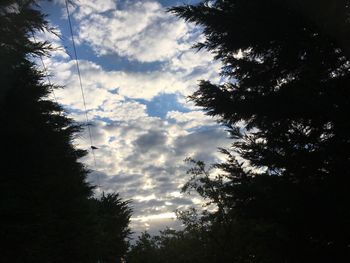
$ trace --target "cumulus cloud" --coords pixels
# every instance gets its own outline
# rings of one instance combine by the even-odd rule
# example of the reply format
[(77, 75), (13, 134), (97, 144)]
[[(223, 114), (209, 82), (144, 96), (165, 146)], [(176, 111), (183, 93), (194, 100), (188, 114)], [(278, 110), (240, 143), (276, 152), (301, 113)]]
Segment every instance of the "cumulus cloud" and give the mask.
[[(74, 10), (75, 12), (78, 8), (80, 13), (82, 13), (81, 16), (85, 16), (90, 14), (94, 12), (95, 13), (101, 13), (106, 12), (106, 11), (115, 9), (116, 7), (117, 0), (102, 0), (104, 1), (98, 0), (82, 0), (76, 1), (68, 0), (70, 10)], [(53, 0), (54, 3), (63, 6), (65, 6), (66, 0)]]
[[(97, 161), (96, 170), (104, 174), (92, 174), (92, 179), (96, 182), (99, 176), (100, 183), (105, 191), (119, 191), (124, 197), (135, 199), (135, 205), (139, 204), (136, 215), (140, 216), (149, 214), (172, 211), (177, 208), (187, 206), (194, 203), (187, 197), (175, 199), (172, 193), (178, 191), (187, 179), (186, 171), (189, 167), (183, 161), (185, 157), (190, 156), (210, 163), (220, 160), (216, 148), (227, 144), (226, 133), (218, 127), (193, 132), (183, 131), (180, 125), (166, 123), (157, 118), (143, 117), (126, 123), (115, 123), (105, 124), (98, 127), (93, 127), (93, 134), (99, 149), (95, 153)], [(93, 167), (91, 158), (85, 161)], [(166, 202), (172, 204), (167, 206)], [(175, 129), (178, 132), (172, 133)], [(97, 134), (95, 129), (99, 131)]]
[[(95, 52), (100, 55), (117, 54), (139, 62), (162, 61), (162, 66), (154, 70), (139, 71), (107, 70), (101, 65), (88, 60), (79, 60), (87, 111), (91, 124), (93, 143), (98, 149), (94, 151), (96, 166), (92, 154), (81, 159), (92, 171), (89, 178), (94, 184), (101, 186), (97, 191), (118, 192), (126, 199), (133, 199), (134, 214), (133, 225), (136, 231), (147, 228), (154, 229), (163, 225), (178, 226), (179, 222), (174, 221), (173, 210), (201, 204), (198, 199), (181, 194), (181, 187), (188, 179), (186, 171), (189, 167), (182, 161), (188, 156), (211, 163), (221, 159), (216, 147), (225, 147), (228, 143), (226, 133), (216, 122), (190, 103), (184, 98), (195, 90), (199, 79), (209, 79), (217, 83), (220, 79), (218, 72), (221, 64), (213, 60), (213, 56), (204, 51), (196, 52), (189, 47), (200, 38), (199, 32), (165, 12), (161, 4), (155, 1), (114, 1), (80, 0), (72, 10), (79, 33), (79, 39), (92, 47)], [(75, 62), (68, 56), (58, 55), (44, 60), (49, 70), (54, 73), (51, 81), (66, 87), (56, 91), (56, 97), (74, 119), (85, 123), (84, 107)], [(164, 98), (159, 94), (173, 94), (184, 111), (170, 108), (163, 116), (152, 114), (150, 105), (155, 97)], [(90, 149), (89, 136), (86, 129), (77, 139), (75, 143), (81, 148)]]
[[(88, 112), (92, 124), (91, 128), (94, 145), (99, 149), (94, 151), (96, 162), (96, 167), (91, 154), (81, 160), (91, 169), (98, 172), (91, 173), (90, 180), (107, 192), (119, 192), (124, 198), (133, 199), (134, 213), (132, 224), (135, 231), (147, 228), (151, 230), (164, 225), (178, 226), (178, 222), (163, 217), (176, 209), (183, 209), (196, 204), (191, 197), (184, 196), (176, 199), (171, 193), (180, 192), (181, 187), (188, 179), (186, 171), (189, 167), (182, 161), (189, 156), (212, 163), (218, 160), (217, 147), (227, 145), (226, 133), (201, 111), (193, 111), (187, 112), (169, 111), (164, 119), (149, 115), (146, 105), (134, 99), (139, 97), (146, 98), (143, 94), (149, 92), (145, 86), (153, 83), (149, 78), (149, 84), (142, 82), (136, 83), (132, 76), (124, 72), (108, 72), (90, 62), (84, 61), (81, 67)], [(76, 120), (84, 122), (85, 119), (80, 91), (72, 62), (65, 63), (54, 61), (55, 67), (63, 69), (57, 71), (56, 81), (62, 84), (66, 83), (66, 88), (57, 92), (58, 99), (71, 113)], [(77, 144), (84, 149), (89, 149), (89, 136), (86, 130), (78, 139)], [(186, 89), (186, 82), (171, 76)], [(125, 86), (121, 86), (117, 76), (122, 76)], [(134, 88), (140, 92), (131, 93), (128, 89)], [(158, 94), (152, 90), (150, 94)]]
[[(101, 8), (99, 12), (93, 12), (97, 9), (91, 0), (81, 2), (74, 12), (74, 16), (79, 22), (79, 40), (88, 42), (93, 48), (97, 54), (104, 55), (116, 53), (122, 56), (126, 56), (130, 59), (146, 62), (161, 60), (162, 61), (172, 56), (185, 46), (187, 47), (186, 40), (188, 37), (188, 26), (182, 21), (178, 20), (166, 13), (163, 7), (157, 1), (128, 1), (119, 9), (108, 1)], [(105, 1), (97, 1), (100, 3)]]
[(79, 9), (78, 10), (76, 15), (77, 19), (81, 19), (94, 13), (103, 13), (112, 10), (116, 9), (116, 0), (102, 0), (104, 1), (98, 0), (81, 0), (78, 2), (78, 6), (75, 6)]
[(215, 125), (215, 122), (214, 122), (212, 117), (210, 117), (200, 110), (195, 110), (188, 112), (172, 111), (168, 111), (166, 118), (174, 121), (179, 125), (183, 126), (184, 129), (188, 129), (199, 128), (199, 127)]
[[(87, 100), (87, 108), (92, 109), (100, 105), (107, 98), (121, 99), (124, 97), (135, 99), (143, 99), (150, 100), (154, 97), (162, 93), (178, 93), (184, 96), (190, 95), (196, 88), (198, 79), (210, 79), (218, 81), (219, 77), (214, 68), (208, 68), (202, 72), (193, 72), (189, 74), (181, 72), (173, 72), (169, 69), (165, 70), (146, 72), (107, 71), (100, 66), (90, 61), (80, 61), (80, 68), (82, 76), (84, 88), (88, 97)], [(79, 102), (80, 92), (78, 79), (76, 75), (76, 67), (74, 61), (67, 61), (65, 64), (60, 61), (46, 63), (52, 71), (57, 72), (54, 77), (56, 83), (68, 86), (67, 88), (58, 92), (60, 97), (65, 98), (65, 103), (68, 103), (71, 107), (76, 108), (80, 107), (77, 103)]]
[[(147, 229), (154, 231), (158, 228), (167, 226), (178, 227), (179, 223), (167, 216), (177, 209), (186, 209), (191, 206), (201, 207), (200, 199), (180, 193), (182, 185), (189, 179), (186, 172), (189, 167), (183, 160), (189, 156), (210, 163), (218, 161), (220, 157), (217, 151), (217, 147), (227, 145), (228, 141), (224, 130), (216, 126), (198, 131), (196, 130), (191, 131), (185, 130), (179, 123), (170, 123), (155, 117), (141, 115), (137, 118), (132, 120), (124, 119), (113, 122), (96, 122), (92, 129), (93, 136), (96, 145), (99, 149), (95, 151), (96, 165), (94, 167), (92, 155), (88, 155), (83, 161), (94, 171), (90, 175), (90, 180), (94, 183), (101, 186), (101, 190), (108, 192), (118, 192), (125, 198), (133, 200), (132, 204), (134, 211), (132, 224), (134, 231), (138, 232)], [(79, 146), (89, 148), (88, 134), (82, 134)]]

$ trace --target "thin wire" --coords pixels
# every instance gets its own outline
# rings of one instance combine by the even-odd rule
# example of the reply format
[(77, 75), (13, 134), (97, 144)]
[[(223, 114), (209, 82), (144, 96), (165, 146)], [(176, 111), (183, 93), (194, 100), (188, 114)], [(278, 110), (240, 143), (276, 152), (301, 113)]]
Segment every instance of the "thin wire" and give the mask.
[[(90, 149), (91, 147), (95, 169), (96, 167), (96, 158), (95, 158), (93, 142), (91, 130), (89, 122), (88, 112), (87, 109), (85, 97), (82, 81), (80, 69), (78, 59), (73, 30), (70, 13), (69, 9), (68, 2), (69, 1), (65, 0), (65, 3), (67, 14), (69, 25), (74, 53), (76, 66), (79, 79), (80, 88), (83, 101), (84, 109), (86, 120), (86, 126), (88, 127), (88, 131), (90, 142)], [(98, 187), (100, 187), (99, 177), (98, 180)]]

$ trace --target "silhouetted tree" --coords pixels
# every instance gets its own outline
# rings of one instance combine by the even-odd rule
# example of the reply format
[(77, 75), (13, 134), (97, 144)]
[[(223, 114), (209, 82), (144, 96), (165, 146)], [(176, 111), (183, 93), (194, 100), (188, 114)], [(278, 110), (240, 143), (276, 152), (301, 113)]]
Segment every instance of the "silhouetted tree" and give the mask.
[(135, 244), (131, 246), (130, 250), (127, 255), (127, 262), (130, 263), (137, 263), (141, 262), (148, 263), (156, 263), (161, 262), (159, 257), (158, 254), (158, 247), (156, 243), (156, 238), (151, 236), (148, 232), (143, 232), (137, 239)]
[(131, 248), (127, 255), (127, 263), (165, 263), (163, 262), (171, 263), (188, 263), (192, 262), (197, 263), (214, 262), (207, 256), (211, 255), (203, 249), (202, 235), (200, 235), (195, 231), (189, 231), (189, 229), (181, 230), (175, 230), (167, 228), (159, 233), (159, 235), (152, 236), (146, 232), (142, 233)]
[(103, 194), (100, 199), (95, 199), (97, 211), (97, 224), (98, 244), (98, 259), (100, 263), (105, 263), (120, 262), (125, 255), (129, 247), (128, 238), (131, 233), (129, 226), (130, 219), (132, 211), (129, 206), (129, 202), (121, 199), (118, 194)]
[[(223, 150), (228, 157), (227, 162), (215, 166), (223, 171), (222, 175), (213, 180), (204, 173), (199, 173), (202, 179), (210, 178), (201, 185), (196, 183), (189, 186), (203, 192), (218, 208), (211, 219), (223, 223), (211, 225), (222, 227), (228, 223), (231, 233), (228, 240), (232, 245), (232, 259), (238, 262), (330, 262), (349, 255), (350, 233), (349, 195), (350, 139), (348, 115), (350, 111), (350, 64), (349, 60), (350, 4), (348, 0), (327, 1), (305, 0), (268, 1), (254, 0), (215, 0), (193, 5), (174, 7), (170, 11), (202, 28), (206, 40), (196, 45), (198, 49), (206, 49), (214, 53), (223, 64), (221, 73), (228, 81), (220, 85), (201, 80), (199, 88), (191, 97), (196, 104), (203, 107), (210, 115), (219, 117), (221, 122), (227, 126), (234, 141), (229, 151)], [(234, 245), (243, 246), (242, 250), (234, 249)], [(211, 193), (213, 184), (217, 190)]]
[[(35, 42), (30, 39), (37, 31), (50, 30), (44, 15), (40, 11), (35, 0), (2, 0), (0, 4), (0, 121), (1, 125), (0, 134), (1, 141), (0, 210), (1, 262), (97, 262), (98, 258), (110, 257), (110, 252), (100, 251), (100, 244), (105, 245), (107, 250), (116, 245), (118, 257), (125, 249), (126, 244), (123, 239), (128, 233), (126, 229), (130, 214), (126, 204), (114, 195), (108, 195), (97, 201), (98, 206), (96, 210), (96, 200), (91, 199), (93, 187), (86, 182), (87, 169), (77, 160), (85, 155), (85, 151), (74, 148), (72, 141), (81, 128), (65, 115), (60, 105), (48, 99), (50, 92), (57, 87), (45, 83), (44, 75), (33, 62), (33, 56), (48, 55), (51, 49), (50, 44), (45, 42)], [(98, 232), (110, 230), (110, 235)], [(119, 227), (111, 230), (112, 225)]]

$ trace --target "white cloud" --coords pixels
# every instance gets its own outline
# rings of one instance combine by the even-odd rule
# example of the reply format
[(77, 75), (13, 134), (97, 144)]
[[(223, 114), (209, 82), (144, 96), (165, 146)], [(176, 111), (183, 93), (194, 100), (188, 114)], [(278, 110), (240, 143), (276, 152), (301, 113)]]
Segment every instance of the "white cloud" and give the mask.
[[(216, 126), (214, 121), (198, 110), (186, 113), (175, 111), (169, 111), (165, 119), (149, 116), (146, 105), (133, 99), (140, 98), (150, 98), (163, 91), (172, 91), (184, 94), (190, 90), (190, 83), (196, 80), (183, 80), (181, 73), (160, 72), (138, 73), (115, 71), (106, 71), (101, 67), (89, 61), (80, 61), (82, 77), (89, 116), (93, 123), (92, 129), (93, 144), (99, 149), (94, 151), (96, 159), (95, 167), (91, 153), (82, 160), (92, 169), (98, 171), (91, 174), (91, 180), (102, 187), (105, 192), (118, 192), (125, 198), (155, 196), (146, 202), (139, 199), (134, 202), (134, 215), (138, 218), (144, 218), (147, 222), (134, 221), (133, 226), (137, 229), (141, 229), (147, 223), (151, 229), (162, 226), (165, 222), (173, 224), (170, 219), (162, 220), (149, 215), (165, 214), (180, 208), (184, 208), (194, 205), (190, 197), (186, 197), (175, 199), (170, 193), (179, 192), (181, 186), (187, 181), (186, 171), (187, 167), (183, 161), (186, 157), (190, 156), (209, 162), (213, 162), (218, 159), (217, 147), (227, 144), (224, 132)], [(68, 109), (73, 111), (71, 116), (80, 121), (85, 121), (84, 110), (78, 79), (73, 61), (62, 61), (52, 60), (50, 66), (56, 73), (54, 81), (67, 87), (56, 92), (58, 99)], [(77, 140), (77, 144), (84, 149), (89, 149), (89, 137), (86, 130)], [(203, 126), (210, 127), (202, 131), (192, 130)], [(166, 206), (165, 202), (173, 204)]]
[[(136, 99), (143, 99), (150, 100), (157, 95), (161, 93), (178, 93), (186, 96), (192, 93), (197, 85), (197, 80), (201, 78), (205, 79), (210, 78), (215, 81), (219, 79), (218, 75), (215, 71), (215, 68), (207, 68), (203, 71), (195, 72), (188, 74), (181, 72), (173, 72), (169, 69), (164, 69), (159, 71), (143, 72), (106, 71), (100, 66), (92, 62), (86, 61), (79, 61), (83, 85), (86, 95), (87, 109), (94, 109), (103, 104), (106, 99), (122, 99), (125, 97)], [(81, 94), (79, 86), (78, 78), (76, 74), (76, 67), (74, 61), (67, 61), (65, 64), (60, 61), (56, 61), (47, 64), (52, 71), (57, 73), (55, 76), (55, 82), (61, 85), (67, 86), (67, 88), (58, 92), (58, 97), (64, 98), (64, 103), (74, 108), (81, 108)], [(118, 94), (110, 94), (114, 89), (118, 89)]]
[[(69, 10), (75, 12), (79, 13), (81, 17), (83, 17), (91, 14), (92, 13), (102, 13), (110, 10), (114, 10), (118, 1), (116, 0), (82, 0), (74, 1), (68, 0), (68, 2)], [(63, 6), (65, 6), (66, 2), (66, 0), (53, 0), (54, 3)], [(66, 11), (64, 10), (64, 15)], [(78, 14), (75, 15), (78, 16)]]
[(76, 19), (81, 19), (85, 17), (94, 13), (103, 13), (112, 10), (116, 9), (116, 0), (79, 0), (79, 2), (77, 2), (78, 6), (78, 11), (76, 15)]
[(109, 11), (107, 14), (102, 12), (93, 12), (90, 3), (83, 2), (79, 6), (73, 16), (79, 21), (79, 35), (80, 41), (84, 41), (90, 44), (98, 55), (105, 55), (115, 53), (127, 57), (131, 60), (137, 60), (142, 62), (163, 61), (175, 55), (178, 51), (188, 47), (185, 42), (188, 37), (189, 26), (165, 12), (164, 8), (157, 1), (128, 1), (123, 9), (118, 9), (110, 5), (103, 6), (101, 10)]
[[(217, 147), (228, 145), (226, 134), (214, 121), (184, 99), (177, 101), (186, 108), (190, 108), (191, 112), (169, 111), (164, 119), (150, 115), (146, 105), (139, 98), (151, 102), (154, 97), (163, 93), (177, 94), (179, 98), (184, 98), (195, 90), (198, 79), (209, 79), (215, 82), (219, 81), (218, 70), (221, 64), (213, 61), (212, 55), (204, 51), (197, 53), (189, 48), (200, 36), (191, 27), (167, 14), (159, 3), (154, 1), (124, 1), (125, 5), (121, 9), (118, 1), (81, 0), (73, 11), (79, 30), (79, 38), (87, 42), (99, 54), (116, 53), (127, 57), (131, 60), (146, 62), (162, 60), (162, 67), (155, 70), (136, 72), (121, 70), (105, 70), (103, 66), (87, 60), (79, 60), (84, 92), (89, 117), (93, 124), (91, 128), (94, 146), (99, 148), (95, 151), (96, 167), (91, 154), (82, 159), (94, 171), (90, 177), (92, 181), (101, 185), (103, 190), (109, 192), (118, 192), (125, 198), (134, 198), (134, 226), (139, 228), (147, 226), (154, 228), (166, 222), (173, 224), (167, 216), (176, 209), (198, 204), (198, 202), (180, 194), (181, 185), (188, 179), (186, 172), (187, 167), (183, 160), (189, 156), (211, 162), (218, 160)], [(57, 97), (76, 121), (85, 122), (83, 102), (75, 63), (67, 56), (54, 56), (44, 60), (50, 71), (54, 73), (53, 82), (66, 87), (55, 92)], [(75, 142), (82, 148), (89, 149), (89, 137), (86, 130)]]
[(212, 117), (207, 116), (203, 111), (197, 110), (193, 110), (195, 111), (185, 112), (173, 111), (169, 111), (166, 116), (167, 119), (174, 120), (178, 125), (182, 125), (185, 129), (191, 129), (208, 125), (208, 126), (215, 125), (215, 122), (214, 122)]
[[(192, 198), (180, 194), (180, 188), (187, 180), (186, 171), (189, 167), (183, 162), (184, 158), (190, 156), (211, 163), (218, 160), (219, 156), (216, 150), (218, 146), (225, 146), (228, 142), (222, 129), (215, 127), (201, 131), (188, 132), (176, 123), (170, 124), (158, 118), (141, 116), (137, 119), (118, 121), (114, 123), (96, 122), (92, 129), (94, 143), (99, 149), (94, 151), (97, 164), (94, 168), (92, 156), (87, 156), (84, 161), (92, 168), (99, 172), (91, 175), (93, 182), (101, 184), (103, 190), (107, 192), (118, 192), (125, 198), (134, 199), (134, 217), (147, 219), (151, 215), (171, 212), (179, 208), (184, 208), (198, 204), (193, 202)], [(79, 145), (89, 147), (87, 134), (83, 134)]]
[(146, 105), (133, 101), (128, 101), (113, 99), (113, 95), (109, 94), (112, 98), (105, 100), (98, 110), (94, 110), (92, 113), (93, 116), (97, 116), (101, 118), (107, 118), (113, 121), (129, 121), (148, 116), (146, 113)]

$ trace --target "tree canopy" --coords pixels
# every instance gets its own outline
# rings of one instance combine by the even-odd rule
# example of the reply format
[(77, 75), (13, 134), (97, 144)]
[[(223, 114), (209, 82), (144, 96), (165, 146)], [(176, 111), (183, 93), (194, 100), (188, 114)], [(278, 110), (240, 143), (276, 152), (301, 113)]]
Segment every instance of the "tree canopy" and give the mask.
[[(93, 186), (86, 181), (89, 170), (78, 160), (88, 152), (74, 147), (72, 141), (82, 128), (66, 115), (61, 106), (47, 97), (57, 86), (46, 83), (44, 72), (34, 63), (34, 56), (49, 55), (52, 49), (49, 42), (33, 41), (33, 34), (45, 30), (50, 31), (49, 26), (36, 1), (9, 0), (0, 2), (0, 79), (2, 84), (0, 91), (0, 136), (2, 140), (0, 208), (1, 262), (97, 262), (98, 259), (103, 258), (102, 262), (114, 262), (126, 252), (125, 238), (129, 235), (128, 225), (131, 212), (127, 204), (115, 195), (104, 196), (100, 199), (93, 198)], [(100, 244), (106, 249), (113, 246), (115, 252), (102, 251)], [(101, 230), (108, 231), (113, 228), (112, 232), (101, 234)]]
[[(190, 97), (194, 102), (205, 109), (209, 115), (219, 117), (221, 123), (227, 126), (233, 140), (231, 148), (223, 151), (227, 156), (227, 162), (215, 165), (223, 173), (213, 179), (202, 170), (194, 171), (202, 178), (189, 185), (218, 206), (218, 210), (211, 214), (210, 222), (222, 222), (211, 226), (229, 227), (231, 232), (225, 245), (231, 246), (233, 252), (230, 259), (239, 262), (328, 262), (347, 254), (350, 242), (349, 221), (349, 197), (348, 193), (350, 156), (349, 147), (350, 141), (348, 115), (350, 105), (349, 36), (350, 29), (349, 10), (349, 1), (303, 1), (217, 0), (204, 1), (197, 5), (187, 5), (171, 8), (170, 11), (201, 28), (206, 39), (195, 47), (210, 50), (223, 64), (221, 74), (227, 79), (225, 84), (216, 84), (206, 80), (201, 81), (198, 90)], [(242, 248), (236, 251), (235, 246)]]

